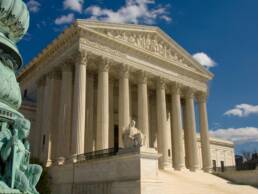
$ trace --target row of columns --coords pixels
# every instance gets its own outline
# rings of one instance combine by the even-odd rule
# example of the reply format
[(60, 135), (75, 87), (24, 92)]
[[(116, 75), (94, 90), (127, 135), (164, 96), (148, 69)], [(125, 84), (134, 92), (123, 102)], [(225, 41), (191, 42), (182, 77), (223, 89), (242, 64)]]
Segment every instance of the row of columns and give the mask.
[[(71, 156), (85, 153), (85, 128), (87, 86), (86, 82), (87, 78), (87, 71), (88, 57), (84, 54), (80, 54), (74, 66), (74, 74), (71, 64), (63, 65), (60, 83), (61, 91), (60, 95), (55, 93), (56, 85), (54, 76), (47, 76), (44, 92), (44, 100), (37, 100), (41, 111), (42, 109), (45, 116), (37, 119), (43, 118), (41, 128), (46, 136), (43, 135), (45, 143), (44, 149), (47, 149), (41, 157), (48, 161), (51, 157), (52, 140), (55, 135), (51, 133), (52, 124), (56, 122), (53, 119), (55, 113), (50, 108), (56, 105), (55, 97), (60, 97), (59, 116), (59, 120), (57, 128), (59, 129), (58, 136), (61, 141), (57, 141), (59, 150), (58, 156), (68, 156), (70, 151)], [(171, 167), (170, 152), (173, 151), (173, 167), (177, 170), (185, 169), (185, 163), (191, 171), (197, 170), (199, 166), (197, 150), (196, 129), (194, 105), (194, 91), (188, 88), (184, 96), (185, 100), (185, 110), (181, 111), (181, 90), (182, 86), (177, 83), (173, 83), (168, 87), (163, 79), (159, 78), (157, 82), (156, 91), (157, 119), (157, 136), (158, 152), (162, 154), (160, 161), (160, 168)], [(109, 105), (113, 100), (108, 93), (113, 92), (109, 87), (109, 76), (110, 60), (103, 59), (104, 63), (98, 64), (98, 80), (96, 142), (96, 150), (106, 149), (110, 147), (110, 121), (109, 116), (114, 117), (110, 112)], [(119, 120), (119, 146), (122, 147), (122, 135), (130, 122), (129, 83), (129, 71), (128, 66), (122, 64), (119, 76)], [(143, 71), (139, 71), (138, 80), (138, 127), (145, 134), (146, 138), (145, 146), (149, 148), (149, 121), (147, 76)], [(202, 151), (203, 167), (204, 171), (209, 171), (211, 165), (208, 130), (208, 123), (206, 105), (206, 96), (202, 94), (197, 97), (200, 113), (200, 127)], [(170, 87), (171, 98), (172, 122), (172, 147), (167, 122), (166, 88)], [(43, 91), (42, 83), (39, 88), (41, 96)], [(187, 162), (185, 162), (184, 154), (184, 146), (186, 155)], [(184, 118), (184, 126), (182, 122), (182, 111)], [(185, 137), (185, 147), (183, 139)]]

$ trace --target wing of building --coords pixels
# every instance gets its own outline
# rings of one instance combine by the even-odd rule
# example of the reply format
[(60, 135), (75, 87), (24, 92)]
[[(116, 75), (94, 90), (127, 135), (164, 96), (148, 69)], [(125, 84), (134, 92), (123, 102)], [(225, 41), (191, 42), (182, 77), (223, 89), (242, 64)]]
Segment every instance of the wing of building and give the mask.
[[(188, 169), (193, 172), (201, 168), (208, 173), (212, 167), (222, 165), (229, 166), (234, 165), (234, 148), (233, 143), (209, 138), (208, 129), (208, 119), (206, 103), (209, 81), (213, 78), (213, 74), (194, 60), (190, 54), (181, 47), (171, 38), (157, 27), (134, 25), (127, 25), (78, 20), (67, 29), (36, 57), (19, 73), (18, 78), (25, 98), (35, 102), (35, 108), (28, 109), (28, 104), (23, 106), (24, 111), (32, 111), (35, 120), (32, 131), (32, 148), (33, 156), (40, 159), (46, 166), (54, 167), (59, 164), (65, 165), (78, 160), (78, 156), (88, 153), (96, 153), (114, 148), (118, 150), (123, 150), (123, 134), (132, 119), (136, 121), (136, 127), (145, 135), (144, 149), (156, 149), (161, 156), (158, 160), (159, 168), (164, 169), (173, 168), (177, 170)], [(200, 126), (200, 138), (196, 133), (196, 126)], [(197, 117), (199, 124), (195, 125)], [(195, 102), (198, 107), (195, 111)]]

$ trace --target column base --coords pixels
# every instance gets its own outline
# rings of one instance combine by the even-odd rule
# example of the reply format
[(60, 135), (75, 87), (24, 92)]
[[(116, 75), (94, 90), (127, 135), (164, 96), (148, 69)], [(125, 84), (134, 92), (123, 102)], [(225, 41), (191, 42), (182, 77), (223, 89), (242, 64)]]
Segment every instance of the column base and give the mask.
[(47, 160), (45, 166), (48, 167), (52, 165), (52, 160)]
[(175, 167), (173, 168), (177, 171), (184, 171), (189, 170), (184, 166), (177, 166), (179, 167)]
[(77, 163), (78, 161), (78, 159), (77, 154), (75, 154), (71, 156), (68, 160), (69, 162), (73, 163)]
[(57, 160), (57, 165), (64, 165), (65, 161), (65, 158), (63, 157), (58, 157)]
[(200, 168), (198, 167), (189, 167), (189, 169), (191, 172), (195, 172), (200, 171)]
[(202, 168), (202, 170), (206, 173), (211, 173), (212, 172), (212, 168), (208, 167), (209, 168)]

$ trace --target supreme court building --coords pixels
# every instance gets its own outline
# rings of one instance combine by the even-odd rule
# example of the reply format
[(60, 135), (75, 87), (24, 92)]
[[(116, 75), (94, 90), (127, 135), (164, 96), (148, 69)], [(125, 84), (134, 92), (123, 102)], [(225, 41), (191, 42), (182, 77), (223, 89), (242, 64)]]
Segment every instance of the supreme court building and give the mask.
[[(32, 121), (31, 141), (32, 156), (39, 159), (44, 165), (48, 166), (52, 174), (56, 193), (68, 193), (69, 188), (75, 189), (71, 182), (76, 181), (78, 192), (73, 190), (73, 193), (79, 193), (80, 188), (90, 193), (97, 193), (94, 189), (103, 188), (103, 193), (120, 194), (127, 193), (122, 190), (121, 182), (129, 189), (136, 189), (135, 185), (141, 184), (141, 177), (146, 176), (150, 177), (156, 176), (159, 171), (163, 169), (196, 171), (201, 170), (208, 172), (216, 165), (234, 165), (234, 147), (231, 142), (209, 138), (208, 127), (207, 99), (209, 81), (213, 78), (213, 74), (194, 60), (190, 54), (181, 47), (170, 37), (157, 27), (134, 25), (125, 25), (81, 20), (77, 20), (72, 26), (67, 29), (25, 67), (18, 75), (25, 102), (22, 108), (23, 113)], [(146, 137), (145, 145), (137, 153), (123, 152), (123, 143), (122, 138), (123, 132), (128, 126), (131, 120), (136, 120), (136, 126)], [(97, 158), (87, 161), (87, 155), (78, 158), (86, 153), (104, 153), (111, 148), (117, 148), (119, 154), (103, 158)], [(77, 170), (78, 176), (73, 174), (73, 179), (66, 178), (74, 171), (74, 164)], [(114, 173), (118, 167), (127, 174)], [(105, 178), (94, 176), (101, 173)], [(199, 126), (200, 135), (197, 135), (197, 126)], [(131, 194), (144, 192), (140, 190)], [(116, 185), (117, 181), (121, 183)]]

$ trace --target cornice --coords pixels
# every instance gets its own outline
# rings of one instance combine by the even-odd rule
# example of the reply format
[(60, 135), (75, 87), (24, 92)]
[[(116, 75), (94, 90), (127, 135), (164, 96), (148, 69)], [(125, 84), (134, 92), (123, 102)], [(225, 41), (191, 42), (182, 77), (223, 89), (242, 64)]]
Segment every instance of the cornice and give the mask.
[(65, 47), (63, 46), (68, 43), (71, 39), (78, 38), (80, 37), (76, 37), (76, 35), (78, 32), (78, 31), (75, 26), (76, 25), (71, 25), (70, 27), (65, 30), (56, 38), (45, 48), (35, 57), (31, 60), (31, 62), (18, 72), (17, 79), (19, 82), (31, 71), (32, 71), (38, 66), (42, 63), (46, 61), (45, 60), (50, 58), (56, 56), (57, 53), (61, 51), (59, 50)]
[[(52, 63), (51, 59), (55, 58), (56, 55), (66, 49), (65, 45), (71, 42), (72, 39), (78, 39), (78, 45), (81, 40), (90, 38), (92, 43), (96, 45), (98, 44), (103, 46), (102, 51), (107, 53), (107, 49), (105, 46), (113, 45), (114, 50), (110, 49), (110, 53), (112, 58), (122, 58), (130, 61), (129, 57), (125, 51), (131, 52), (131, 56), (135, 56), (136, 58), (140, 58), (145, 61), (152, 62), (156, 64), (160, 64), (170, 66), (180, 72), (185, 76), (182, 75), (182, 79), (188, 79), (188, 83), (193, 86), (199, 82), (206, 85), (208, 80), (212, 78), (212, 76), (207, 74), (194, 71), (190, 68), (181, 64), (176, 61), (169, 61), (159, 56), (153, 56), (153, 53), (148, 52), (124, 43), (118, 40), (115, 40), (105, 35), (87, 27), (88, 24), (99, 27), (108, 26), (109, 28), (113, 26), (114, 28), (118, 26), (125, 29), (132, 30), (132, 26), (136, 30), (150, 32), (158, 32), (164, 34), (161, 36), (165, 39), (170, 39), (163, 31), (156, 27), (133, 25), (114, 24), (98, 22), (82, 22), (78, 20), (61, 34), (50, 44), (36, 57), (23, 69), (18, 73), (17, 79), (20, 81), (24, 79), (28, 74), (47, 61)], [(82, 36), (88, 33), (92, 36)], [(175, 44), (185, 52), (180, 46), (175, 43)], [(85, 47), (85, 45), (80, 44), (80, 47)], [(96, 48), (97, 53), (101, 48)], [(136, 61), (132, 62), (136, 64)]]
[[(208, 138), (210, 139), (210, 143), (211, 145), (220, 146), (232, 148), (234, 148), (234, 143), (231, 141), (226, 140), (222, 139), (220, 139), (213, 137)], [(200, 134), (197, 134), (197, 141), (200, 142)]]
[(132, 55), (147, 61), (154, 62), (154, 61), (158, 64), (163, 64), (161, 63), (168, 65), (172, 68), (176, 68), (178, 72), (179, 71), (184, 72), (188, 72), (188, 75), (192, 77), (195, 75), (196, 76), (203, 81), (207, 81), (211, 79), (212, 78), (206, 75), (207, 74), (201, 73), (196, 71), (184, 64), (174, 60), (168, 60), (163, 57), (156, 55), (153, 54), (153, 53), (146, 50), (141, 49), (126, 43), (117, 39), (114, 39), (104, 34), (87, 27), (88, 26), (84, 26), (84, 27), (80, 29), (81, 34), (81, 38), (82, 37), (84, 33), (87, 37), (87, 33), (90, 33), (91, 37), (91, 41), (93, 41), (96, 43), (102, 44), (102, 46), (105, 42), (109, 43), (105, 45), (112, 47), (112, 43), (116, 49), (122, 51), (119, 53), (123, 53), (122, 49), (123, 51), (124, 49), (124, 53), (133, 53)]
[[(154, 26), (148, 26), (129, 24), (121, 24), (113, 23), (101, 22), (93, 21), (77, 20), (77, 26), (80, 27), (90, 29), (94, 28), (96, 29), (100, 28), (101, 29), (106, 28), (112, 30), (123, 30), (127, 31), (144, 32), (155, 33), (168, 44), (174, 49), (178, 52), (183, 54), (188, 62), (196, 68), (200, 70), (203, 74), (206, 74), (206, 79), (211, 79), (215, 76), (195, 60), (193, 58), (190, 54), (175, 41), (162, 30), (158, 27)], [(153, 54), (153, 53), (148, 52), (148, 54), (154, 55)], [(181, 62), (180, 66), (184, 65)], [(138, 47), (133, 47), (136, 48)]]
[(208, 74), (207, 78), (210, 79), (212, 79), (214, 76), (214, 74), (213, 74), (204, 67), (193, 58), (191, 54), (190, 54), (182, 47), (175, 41), (162, 30), (160, 28), (156, 28), (157, 33), (161, 34), (162, 35), (161, 37), (165, 39), (168, 43), (170, 43), (171, 46), (175, 46), (174, 47), (177, 51), (182, 53), (186, 56), (188, 57), (184, 58), (195, 67), (201, 71), (206, 74)]
[[(168, 81), (178, 82), (184, 85), (185, 86), (192, 87), (199, 91), (207, 92), (207, 87), (206, 83), (202, 82), (196, 80), (180, 74), (174, 75), (175, 74), (168, 71), (159, 71), (161, 70), (156, 68), (158, 67), (151, 67), (147, 65), (140, 67), (149, 74), (152, 74), (152, 77), (159, 76), (161, 76)], [(117, 51), (114, 51), (108, 47), (104, 47), (103, 45), (99, 45), (94, 42), (95, 43), (91, 42), (90, 45), (88, 41), (84, 43), (86, 44), (81, 44), (81, 49), (84, 49), (86, 53), (87, 52), (92, 52), (96, 54), (96, 55), (100, 55), (105, 57), (110, 58), (117, 63), (124, 63), (135, 69), (139, 69), (139, 66), (140, 62), (136, 61), (131, 61), (133, 60), (127, 58), (126, 55)], [(95, 45), (95, 46), (91, 45), (91, 43)]]
[(122, 24), (109, 22), (105, 22), (89, 20), (85, 21), (84, 19), (77, 19), (75, 23), (76, 26), (80, 26), (98, 28), (106, 28), (104, 27), (111, 29), (118, 29), (118, 28), (126, 30), (132, 30), (132, 28), (137, 31), (154, 31), (159, 27), (153, 26), (142, 25), (136, 24)]
[[(90, 42), (85, 42), (85, 44), (89, 44), (89, 45), (97, 47), (99, 43), (98, 49), (102, 49), (99, 47), (103, 47), (102, 51), (107, 50), (105, 51), (109, 50), (112, 55), (115, 55), (123, 58), (123, 60), (127, 59), (130, 60), (128, 54), (130, 53), (134, 53), (130, 55), (137, 57), (138, 59), (142, 58), (142, 60), (152, 63), (165, 65), (165, 64), (171, 68), (175, 68), (179, 73), (181, 72), (182, 76), (186, 72), (188, 72), (188, 75), (186, 74), (187, 77), (194, 77), (195, 74), (198, 77), (192, 78), (190, 78), (192, 81), (193, 85), (196, 81), (196, 80), (200, 79), (203, 81), (200, 81), (206, 84), (206, 81), (201, 78), (196, 78), (203, 75), (195, 72), (190, 69), (187, 70), (182, 68), (181, 64), (173, 63), (173, 64), (161, 58), (154, 57), (150, 54), (140, 50), (140, 49), (132, 47), (132, 46), (124, 44), (117, 40), (114, 40), (102, 34), (90, 29), (81, 29), (81, 37), (84, 35), (86, 41), (91, 38)], [(112, 45), (114, 49), (112, 51)], [(110, 48), (105, 48), (105, 46)], [(96, 35), (95, 37), (93, 36)]]

